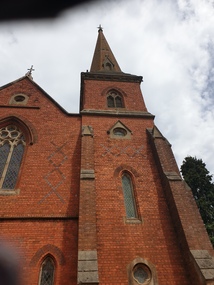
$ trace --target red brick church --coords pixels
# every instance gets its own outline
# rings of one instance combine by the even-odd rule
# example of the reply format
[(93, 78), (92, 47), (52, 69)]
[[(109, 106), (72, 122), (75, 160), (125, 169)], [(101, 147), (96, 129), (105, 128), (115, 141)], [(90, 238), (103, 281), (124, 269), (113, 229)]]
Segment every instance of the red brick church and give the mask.
[[(80, 110), (78, 114), (68, 113), (49, 95), (33, 81), (31, 70), (24, 76), (0, 88), (0, 235), (2, 242), (12, 249), (18, 261), (21, 284), (36, 285), (99, 285), (209, 285), (214, 284), (214, 252), (190, 190), (181, 177), (170, 144), (154, 123), (154, 115), (148, 112), (140, 88), (142, 77), (122, 72), (110, 48), (100, 27), (90, 71), (81, 73)], [(8, 254), (5, 259), (0, 250), (0, 268), (10, 272), (13, 257)]]

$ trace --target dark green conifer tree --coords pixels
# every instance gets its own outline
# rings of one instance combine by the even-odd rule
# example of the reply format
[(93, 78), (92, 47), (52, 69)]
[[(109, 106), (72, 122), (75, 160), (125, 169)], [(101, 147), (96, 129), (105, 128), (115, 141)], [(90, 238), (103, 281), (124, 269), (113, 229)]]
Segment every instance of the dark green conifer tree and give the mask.
[(187, 156), (184, 160), (181, 166), (181, 172), (184, 179), (191, 189), (194, 197), (196, 201), (198, 207), (202, 218), (212, 243), (214, 246), (214, 184), (212, 181), (212, 177), (206, 167), (206, 164), (202, 160), (195, 157)]

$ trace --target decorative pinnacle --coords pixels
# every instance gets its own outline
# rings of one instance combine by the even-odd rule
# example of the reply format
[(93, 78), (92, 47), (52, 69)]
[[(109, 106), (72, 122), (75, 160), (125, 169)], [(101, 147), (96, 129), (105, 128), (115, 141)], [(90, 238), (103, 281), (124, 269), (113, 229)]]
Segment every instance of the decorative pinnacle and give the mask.
[(98, 32), (102, 31), (101, 32), (103, 31), (102, 25), (101, 27), (101, 23), (97, 28), (98, 28)]

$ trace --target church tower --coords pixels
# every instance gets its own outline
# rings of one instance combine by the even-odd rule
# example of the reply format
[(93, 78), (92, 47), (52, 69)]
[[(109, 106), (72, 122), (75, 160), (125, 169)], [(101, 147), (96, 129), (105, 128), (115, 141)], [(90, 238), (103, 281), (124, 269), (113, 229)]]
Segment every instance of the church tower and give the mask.
[(81, 89), (80, 112), (82, 120), (81, 162), (78, 251), (78, 284), (127, 284), (131, 285), (144, 284), (154, 285), (159, 284), (212, 284), (214, 264), (210, 255), (214, 253), (190, 190), (181, 177), (170, 144), (154, 124), (154, 117), (146, 108), (141, 92), (140, 85), (143, 77), (122, 72), (106, 40), (101, 27), (99, 27), (98, 36), (90, 71), (81, 74)]
[[(141, 91), (142, 77), (126, 73), (122, 71), (100, 27), (90, 71), (81, 73), (80, 109), (78, 114), (70, 114), (65, 110), (32, 79), (33, 68), (24, 76), (12, 82), (0, 87), (0, 269), (0, 285), (4, 277), (13, 285), (17, 285), (17, 269), (21, 277), (21, 284), (42, 285), (184, 285), (214, 285), (214, 272), (213, 249), (204, 226), (190, 189), (182, 179), (169, 143), (154, 123), (154, 115), (147, 110)], [(18, 264), (14, 261), (18, 256)]]

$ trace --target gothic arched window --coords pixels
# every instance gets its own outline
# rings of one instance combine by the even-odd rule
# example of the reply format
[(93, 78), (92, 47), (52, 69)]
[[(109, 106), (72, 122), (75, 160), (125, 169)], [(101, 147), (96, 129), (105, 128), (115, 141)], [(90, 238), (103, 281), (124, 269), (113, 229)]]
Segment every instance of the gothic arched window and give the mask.
[(41, 266), (40, 276), (39, 285), (53, 285), (54, 283), (54, 272), (55, 268), (54, 263), (51, 257), (47, 257), (43, 262)]
[(122, 186), (123, 190), (125, 207), (126, 211), (126, 217), (129, 218), (137, 218), (136, 206), (135, 201), (133, 190), (133, 186), (131, 178), (127, 173), (124, 173), (122, 176)]
[(113, 90), (109, 92), (108, 91), (107, 100), (107, 106), (111, 108), (123, 108), (124, 106), (122, 97), (119, 93), (114, 90)]
[(111, 95), (107, 97), (107, 101), (108, 107), (115, 107), (115, 104), (114, 97), (112, 97)]
[(16, 184), (23, 155), (24, 151), (25, 144), (25, 138), (22, 132), (14, 125), (9, 125), (0, 129), (0, 189), (14, 189)]

